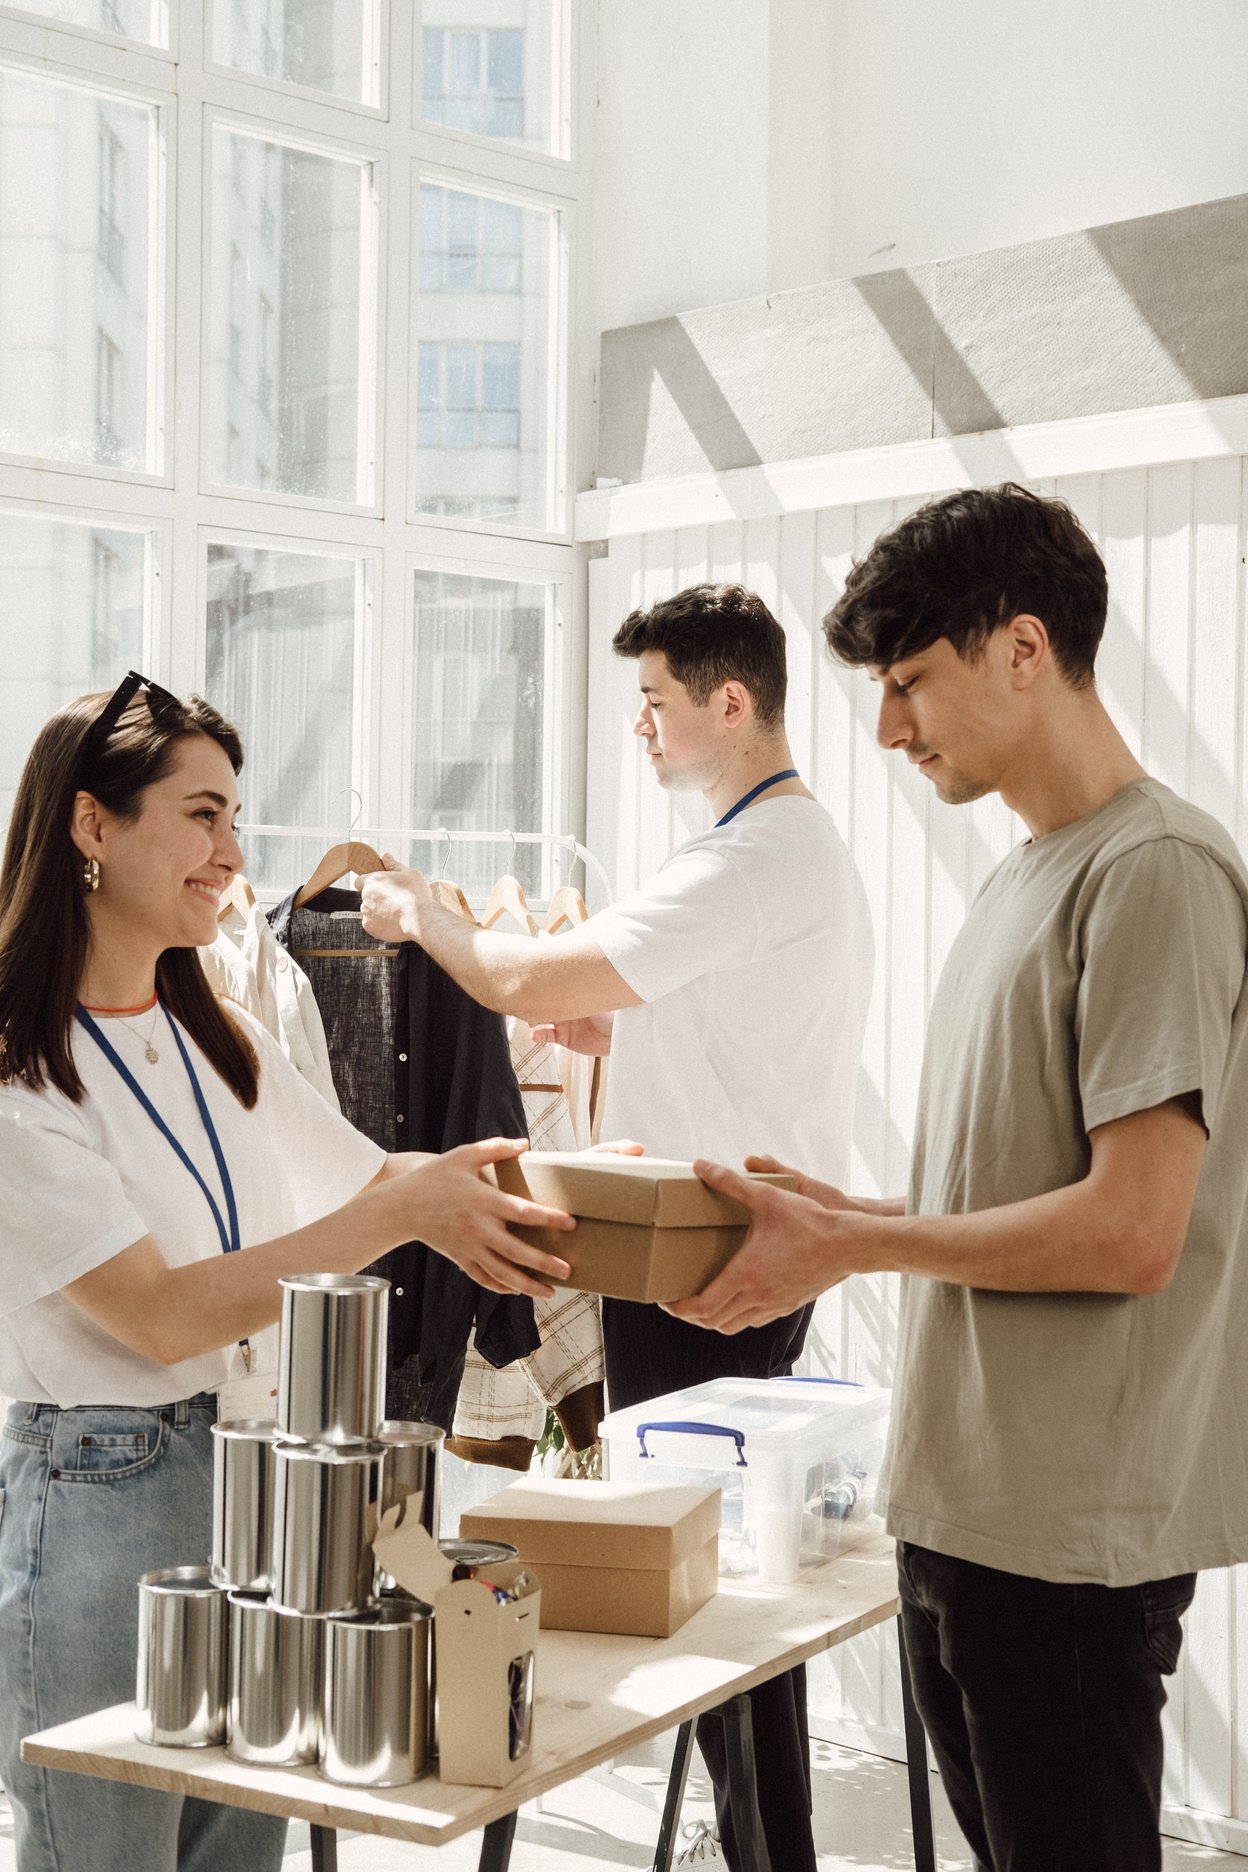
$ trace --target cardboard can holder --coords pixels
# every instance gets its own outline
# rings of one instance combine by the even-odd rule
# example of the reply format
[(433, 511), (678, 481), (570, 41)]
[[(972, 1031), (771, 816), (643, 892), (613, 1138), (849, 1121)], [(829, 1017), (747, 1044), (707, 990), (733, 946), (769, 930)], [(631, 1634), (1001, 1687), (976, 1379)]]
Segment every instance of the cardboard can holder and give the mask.
[[(483, 1567), (478, 1577), (452, 1581), (452, 1563), (418, 1523), (399, 1508), (387, 1514), (373, 1546), (379, 1565), (408, 1592), (434, 1607), (433, 1635), (437, 1689), (437, 1735), (440, 1778), (447, 1782), (490, 1787), (503, 1787), (524, 1769), (531, 1752), (541, 1587), (533, 1570), (514, 1560)], [(493, 1588), (516, 1589), (519, 1596), (501, 1603)]]

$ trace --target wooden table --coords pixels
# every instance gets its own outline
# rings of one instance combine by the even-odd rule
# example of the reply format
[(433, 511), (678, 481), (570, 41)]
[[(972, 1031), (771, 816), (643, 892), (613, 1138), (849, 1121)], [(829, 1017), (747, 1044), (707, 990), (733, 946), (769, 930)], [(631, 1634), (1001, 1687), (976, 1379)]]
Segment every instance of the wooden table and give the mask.
[[(185, 1750), (148, 1746), (134, 1739), (134, 1705), (120, 1705), (25, 1738), (22, 1758), (35, 1764), (193, 1796), (306, 1821), (312, 1828), (314, 1868), (334, 1872), (337, 1829), (382, 1834), (434, 1847), (484, 1826), (481, 1872), (506, 1872), (519, 1805), (674, 1727), (680, 1734), (655, 1866), (669, 1866), (696, 1716), (723, 1704), (733, 1713), (727, 1737), (730, 1765), (735, 1762), (734, 1821), (740, 1793), (743, 1849), (757, 1827), (748, 1710), (743, 1692), (897, 1614), (894, 1542), (882, 1534), (868, 1533), (836, 1558), (784, 1588), (743, 1587), (723, 1580), (717, 1596), (668, 1640), (562, 1632), (540, 1634), (532, 1755), (523, 1772), (504, 1789), (479, 1789), (443, 1783), (434, 1776), (391, 1790), (343, 1788), (322, 1780), (313, 1768), (263, 1769), (232, 1762), (221, 1749)], [(925, 1746), (906, 1682), (903, 1652), (903, 1684), (917, 1868), (934, 1872)], [(766, 1854), (760, 1843), (759, 1872), (766, 1872)]]

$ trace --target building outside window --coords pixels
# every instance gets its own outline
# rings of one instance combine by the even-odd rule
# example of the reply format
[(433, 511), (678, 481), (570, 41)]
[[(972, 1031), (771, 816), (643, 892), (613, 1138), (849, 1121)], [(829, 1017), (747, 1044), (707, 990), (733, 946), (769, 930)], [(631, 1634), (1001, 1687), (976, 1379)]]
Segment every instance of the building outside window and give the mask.
[[(562, 674), (573, 589), (568, 486), (568, 290), (571, 214), (584, 189), (568, 136), (570, 5), (558, 0), (414, 0), (414, 31), (396, 31), (394, 0), (206, 0), (203, 43), (182, 11), (173, 63), (169, 9), (158, 0), (33, 0), (29, 10), (57, 21), (53, 56), (31, 62), (19, 27), (0, 14), (0, 276), (23, 287), (0, 295), (0, 591), (24, 630), (0, 677), (10, 734), (0, 764), (0, 820), (36, 727), (57, 703), (139, 667), (178, 690), (200, 689), (240, 721), (246, 745), (245, 818), (317, 832), (258, 840), (247, 863), (261, 889), (285, 889), (347, 825), (564, 832)], [(480, 845), (465, 873), (487, 886), (510, 852)], [(100, 77), (99, 32), (110, 35), (107, 78)], [(540, 885), (541, 861), (528, 849), (526, 878)], [(194, 105), (178, 95), (193, 73)]]

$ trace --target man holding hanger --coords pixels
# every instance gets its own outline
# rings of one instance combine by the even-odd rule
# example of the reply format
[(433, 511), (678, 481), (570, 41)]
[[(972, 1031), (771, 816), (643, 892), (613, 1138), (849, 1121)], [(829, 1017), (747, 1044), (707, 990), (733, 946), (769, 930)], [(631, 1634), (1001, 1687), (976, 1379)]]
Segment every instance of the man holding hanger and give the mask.
[[(422, 875), (396, 869), (360, 879), (365, 929), (382, 940), (414, 939), (480, 1003), (548, 1028), (560, 1043), (609, 1057), (604, 1135), (638, 1140), (651, 1154), (678, 1159), (712, 1156), (739, 1167), (751, 1151), (818, 1166), (821, 1177), (840, 1183), (848, 1170), (854, 1096), (872, 974), (873, 946), (865, 894), (845, 843), (794, 767), (784, 727), (786, 665), (784, 632), (760, 598), (737, 585), (703, 584), (628, 616), (613, 638), (615, 653), (637, 661), (642, 702), (634, 727), (661, 787), (703, 794), (714, 824), (681, 847), (644, 886), (552, 943), (480, 929), (433, 902)], [(607, 1298), (603, 1310), (609, 1400), (618, 1409), (712, 1377), (786, 1375), (802, 1350), (811, 1310), (808, 1304), (741, 1335), (710, 1334), (655, 1307)], [(789, 1872), (814, 1872), (804, 1672), (799, 1669), (752, 1693), (760, 1804), (772, 1864)], [(721, 1727), (704, 1718), (698, 1738), (714, 1778), (721, 1833), (730, 1866), (738, 1867), (725, 1799)]]

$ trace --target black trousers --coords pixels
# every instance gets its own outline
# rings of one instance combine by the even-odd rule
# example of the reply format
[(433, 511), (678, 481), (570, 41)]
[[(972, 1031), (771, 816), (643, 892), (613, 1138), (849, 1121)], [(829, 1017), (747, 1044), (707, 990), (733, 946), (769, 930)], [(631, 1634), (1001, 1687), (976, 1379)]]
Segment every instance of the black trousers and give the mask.
[[(810, 1305), (764, 1328), (750, 1328), (737, 1335), (716, 1334), (676, 1319), (653, 1306), (607, 1298), (602, 1302), (609, 1407), (620, 1410), (680, 1388), (719, 1377), (787, 1377), (802, 1349), (812, 1310)], [(805, 1668), (801, 1666), (749, 1691), (761, 1818), (773, 1872), (817, 1872), (811, 1821), (811, 1790)], [(698, 1721), (696, 1737), (713, 1782), (719, 1831), (730, 1872), (757, 1872), (738, 1855), (728, 1802), (722, 1726), (713, 1714)]]
[(1181, 1615), (1191, 1603), (1197, 1576), (1188, 1574), (1129, 1587), (1055, 1584), (962, 1561), (902, 1542), (898, 1552), (902, 1621), (915, 1697), (955, 1816), (982, 1872), (1160, 1872), (1163, 1680), (1177, 1666), (1182, 1640)]

